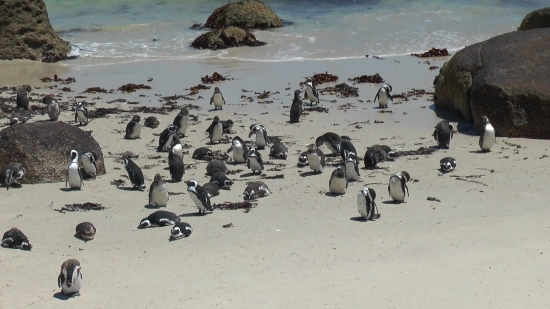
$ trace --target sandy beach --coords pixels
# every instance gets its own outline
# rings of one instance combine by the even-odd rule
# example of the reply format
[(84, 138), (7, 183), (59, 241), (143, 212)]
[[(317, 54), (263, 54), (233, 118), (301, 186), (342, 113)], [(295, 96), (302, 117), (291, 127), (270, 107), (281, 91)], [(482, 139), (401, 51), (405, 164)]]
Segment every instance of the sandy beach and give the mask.
[[(416, 89), (433, 90), (433, 79), (439, 70), (428, 70), (428, 66), (440, 66), (451, 57), (430, 60), (404, 56), (381, 59), (368, 58), (332, 61), (253, 62), (214, 59), (124, 62), (108, 65), (69, 62), (52, 64), (18, 61), (0, 63), (0, 85), (12, 87), (30, 84), (33, 88), (31, 105), (39, 105), (40, 94), (63, 94), (62, 102), (74, 102), (74, 95), (87, 96), (88, 108), (109, 107), (161, 106), (160, 96), (187, 95), (187, 89), (201, 83), (200, 77), (216, 72), (234, 79), (217, 83), (193, 96), (199, 100), (178, 100), (178, 105), (195, 104), (201, 108), (189, 112), (199, 118), (182, 141), (193, 149), (205, 146), (226, 151), (231, 144), (207, 145), (205, 131), (214, 116), (235, 121), (234, 135), (247, 140), (250, 124), (263, 123), (270, 136), (279, 136), (289, 148), (288, 160), (267, 159), (275, 164), (284, 163), (282, 171), (270, 171), (275, 165), (266, 165), (266, 176), (284, 174), (284, 179), (264, 179), (274, 194), (260, 200), (247, 214), (242, 210), (217, 210), (205, 216), (197, 216), (197, 209), (186, 192), (185, 182), (167, 184), (172, 194), (166, 210), (177, 213), (194, 228), (191, 237), (169, 242), (170, 227), (136, 230), (139, 221), (154, 211), (146, 208), (148, 191), (129, 191), (110, 183), (117, 179), (129, 180), (117, 154), (130, 150), (140, 156), (134, 161), (142, 168), (148, 188), (156, 172), (170, 180), (166, 153), (157, 153), (158, 134), (172, 122), (178, 110), (166, 115), (140, 113), (142, 119), (154, 115), (162, 122), (158, 129), (143, 128), (140, 140), (124, 140), (124, 128), (133, 114), (127, 113), (94, 119), (85, 127), (102, 147), (107, 173), (85, 183), (82, 191), (64, 192), (65, 183), (25, 185), (1, 191), (0, 233), (17, 226), (28, 236), (34, 247), (31, 251), (0, 249), (0, 308), (166, 308), (187, 307), (218, 308), (426, 308), (550, 308), (548, 273), (550, 248), (546, 183), (550, 142), (545, 140), (516, 139), (499, 136), (491, 153), (479, 153), (478, 134), (471, 125), (434, 110), (430, 94), (389, 103), (390, 113), (381, 113), (373, 102), (379, 84), (357, 84), (359, 97), (342, 98), (331, 95), (321, 96), (321, 106), (328, 108), (328, 113), (310, 112), (297, 124), (287, 124), (291, 95), (307, 75), (326, 72), (339, 76), (338, 83), (352, 84), (347, 78), (378, 73), (394, 88), (394, 95)], [(322, 174), (303, 177), (310, 168), (297, 168), (298, 156), (320, 135), (329, 131), (350, 137), (361, 157), (372, 144), (386, 144), (398, 151), (437, 146), (432, 136), (435, 125), (443, 119), (459, 122), (449, 150), (437, 150), (432, 155), (406, 156), (380, 164), (376, 170), (366, 170), (361, 160), (361, 180), (350, 183), (346, 195), (334, 197), (327, 194), (330, 175), (340, 158), (330, 162)], [(84, 282), (80, 297), (60, 300), (57, 282), (60, 264), (71, 257), (81, 261)], [(212, 199), (212, 203), (240, 202), (247, 181), (258, 180), (260, 176), (248, 176), (247, 166), (228, 163), (229, 170), (245, 170), (230, 176), (236, 184)], [(366, 186), (375, 189), (381, 218), (375, 221), (357, 221), (357, 192)], [(388, 178), (397, 171), (408, 171), (414, 180), (408, 183), (410, 195), (403, 204), (392, 204), (387, 192)], [(81, 94), (88, 86), (115, 89), (127, 83), (145, 83), (153, 88), (130, 94)], [(185, 172), (184, 180), (195, 179), (202, 185), (211, 178), (205, 175), (207, 162), (194, 160), (185, 154), (184, 163), (195, 166)], [(68, 203), (100, 202), (106, 210), (60, 214), (54, 210)], [(86, 242), (73, 237), (76, 224), (85, 221), (93, 222), (98, 229), (96, 239)], [(56, 75), (76, 78), (67, 93), (46, 88), (57, 83), (42, 83), (39, 78)], [(228, 103), (222, 111), (210, 111), (209, 98), (217, 85)], [(449, 155), (459, 162), (455, 171), (444, 175), (439, 172), (439, 160)], [(62, 112), (60, 120), (74, 125), (74, 113)], [(120, 97), (139, 104), (105, 103)], [(263, 91), (274, 93), (265, 100), (255, 98)], [(38, 114), (29, 122), (49, 119)], [(0, 96), (13, 97), (12, 90), (5, 90)], [(269, 149), (260, 151), (268, 159)], [(333, 83), (316, 86), (320, 89), (337, 83)], [(253, 102), (240, 98), (254, 96)], [(232, 228), (221, 228), (232, 222)], [(429, 196), (441, 201), (428, 201)]]

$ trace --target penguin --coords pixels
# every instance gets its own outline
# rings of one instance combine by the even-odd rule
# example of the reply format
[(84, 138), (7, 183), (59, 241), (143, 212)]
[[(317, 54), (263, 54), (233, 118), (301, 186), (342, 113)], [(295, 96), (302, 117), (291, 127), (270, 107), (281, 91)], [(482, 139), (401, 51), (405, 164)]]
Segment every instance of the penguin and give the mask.
[(18, 118), (20, 117), (13, 117), (10, 119), (9, 126), (12, 127), (25, 122), (27, 121), (22, 121)]
[(247, 154), (248, 150), (246, 144), (245, 146), (245, 142), (238, 136), (235, 136), (232, 140), (232, 146), (226, 151), (228, 152), (226, 153), (233, 152), (233, 161), (236, 163), (246, 163), (247, 159)]
[(183, 107), (173, 120), (173, 124), (176, 128), (177, 135), (181, 137), (185, 137), (185, 134), (189, 126), (189, 113), (187, 109), (188, 108)]
[(79, 167), (78, 160), (79, 159), (78, 154), (76, 150), (71, 150), (70, 154), (71, 156), (71, 162), (68, 167), (67, 169), (66, 176), (66, 188), (68, 183), (71, 189), (78, 189), (80, 190), (83, 184), (83, 180), (81, 172)]
[(230, 180), (225, 174), (221, 173), (215, 173), (210, 179), (209, 183), (215, 183), (222, 189), (226, 189), (230, 190), (232, 185), (233, 185), (233, 181)]
[(386, 145), (380, 145), (379, 147), (386, 152), (386, 160), (389, 161), (394, 161), (396, 157), (396, 155), (395, 151), (391, 149), (392, 148)]
[(367, 148), (367, 150), (365, 154), (364, 159), (365, 168), (369, 169), (373, 169), (378, 163), (386, 161), (386, 152), (378, 145), (374, 145), (372, 146)]
[(79, 123), (82, 126), (84, 122), (84, 125), (87, 125), (89, 120), (88, 117), (88, 111), (86, 107), (84, 106), (82, 102), (78, 102), (76, 106), (75, 113), (75, 122)]
[(379, 108), (387, 108), (388, 104), (388, 99), (390, 99), (393, 103), (393, 99), (391, 94), (392, 88), (393, 87), (389, 84), (382, 84), (377, 93), (374, 100), (374, 104), (378, 98), (379, 103)]
[(171, 178), (173, 182), (179, 182), (183, 179), (182, 178), (185, 173), (185, 168), (184, 163), (182, 157), (178, 155), (170, 149), (169, 154), (169, 167)]
[(231, 119), (227, 119), (229, 120), (223, 120), (221, 121), (223, 130), (224, 133), (231, 134), (233, 133), (232, 130), (234, 123)]
[(359, 191), (357, 198), (357, 203), (358, 211), (364, 220), (369, 220), (378, 219), (380, 216), (375, 202), (376, 194), (375, 190), (371, 188), (366, 188), (366, 187)]
[(299, 156), (298, 163), (298, 167), (302, 167), (310, 165), (309, 164), (307, 154), (307, 152), (308, 151), (304, 152)]
[(348, 181), (346, 177), (346, 175), (345, 166), (338, 166), (332, 173), (329, 182), (329, 190), (332, 194), (337, 195), (341, 195), (345, 194), (348, 186)]
[(270, 149), (270, 157), (286, 160), (288, 155), (288, 148), (282, 143), (276, 143), (272, 145)]
[(199, 185), (196, 180), (192, 179), (187, 182), (188, 187), (187, 188), (189, 195), (192, 200), (196, 205), (199, 210), (199, 214), (206, 214), (206, 211), (212, 211), (214, 210), (211, 204), (210, 199), (207, 192)]
[(254, 175), (257, 170), (261, 175), (261, 173), (264, 169), (264, 163), (261, 155), (255, 148), (251, 148), (248, 153), (247, 156), (247, 167), (252, 170), (252, 171)]
[(177, 128), (173, 125), (171, 124), (167, 126), (167, 128), (160, 134), (159, 139), (159, 145), (157, 149), (157, 151), (164, 151), (168, 149), (172, 143), (173, 139), (177, 133), (176, 134)]
[(330, 132), (328, 132), (316, 138), (315, 146), (319, 147), (324, 144), (333, 154), (337, 154), (340, 153), (340, 144), (342, 141), (342, 139), (338, 134)]
[(16, 97), (16, 108), (21, 109), (28, 110), (29, 106), (29, 96), (32, 89), (29, 85), (23, 85), (19, 90)]
[(149, 193), (149, 207), (156, 208), (162, 207), (166, 207), (168, 202), (170, 198), (166, 183), (162, 178), (160, 174), (157, 173), (154, 178), (154, 181), (151, 183)]
[(75, 259), (69, 259), (62, 264), (60, 273), (58, 277), (58, 286), (62, 289), (62, 293), (68, 296), (80, 296), (80, 291), (83, 281), (81, 270), (80, 262)]
[(214, 154), (213, 151), (205, 147), (199, 147), (201, 148), (197, 148), (193, 153), (192, 158), (196, 160), (210, 160), (212, 159)]
[(154, 226), (164, 226), (178, 224), (181, 220), (179, 216), (172, 212), (160, 210), (152, 213), (147, 217), (141, 220), (137, 228), (140, 229), (148, 228)]
[(439, 148), (449, 149), (450, 145), (450, 142), (453, 137), (454, 125), (453, 123), (446, 121), (440, 121), (435, 127), (434, 134), (433, 132), (434, 139), (438, 144)]
[(146, 118), (144, 122), (144, 126), (152, 128), (158, 128), (158, 127), (160, 124), (159, 120), (155, 117), (153, 116), (149, 116), (151, 117)]
[(219, 143), (220, 143), (223, 135), (223, 127), (221, 122), (220, 121), (218, 116), (215, 116), (211, 124), (207, 130), (205, 131), (208, 132), (211, 144), (212, 144), (217, 141)]
[(402, 172), (398, 172), (394, 174), (390, 177), (388, 188), (388, 192), (393, 201), (401, 203), (405, 201), (405, 194), (409, 195), (409, 191), (406, 183), (410, 180), (410, 176), (407, 172), (403, 171)]
[(15, 248), (23, 250), (28, 250), (29, 252), (32, 248), (32, 243), (29, 241), (27, 237), (22, 231), (15, 227), (14, 227), (4, 233), (1, 242), (1, 246), (7, 248)]
[(217, 173), (220, 173), (224, 175), (227, 173), (227, 168), (226, 164), (223, 161), (215, 159), (208, 163), (206, 168), (207, 172), (208, 173), (206, 174), (211, 176)]
[(493, 147), (496, 142), (496, 135), (494, 127), (491, 124), (487, 116), (482, 116), (481, 119), (483, 126), (482, 130), (480, 135), (479, 144), (480, 147), (483, 152), (490, 152), (492, 147)]
[(96, 228), (92, 223), (88, 222), (82, 222), (77, 225), (75, 231), (76, 229), (76, 233), (75, 236), (84, 240), (92, 240), (95, 238), (96, 232)]
[(176, 135), (175, 135), (172, 140), (172, 142), (169, 149), (168, 161), (169, 167), (171, 164), (172, 154), (181, 158), (183, 162), (183, 148), (180, 142), (180, 138)]
[(349, 181), (356, 181), (358, 180), (360, 175), (359, 171), (359, 167), (358, 160), (356, 153), (352, 152), (347, 152), (345, 160), (344, 159), (345, 165), (346, 179)]
[(140, 121), (141, 117), (138, 115), (134, 115), (131, 121), (127, 124), (126, 128), (126, 132), (125, 139), (136, 139), (140, 137), (141, 130), (141, 126)]
[(294, 94), (294, 98), (292, 104), (290, 108), (290, 123), (298, 123), (303, 110), (303, 103), (300, 97), (300, 90), (295, 90)]
[(170, 240), (176, 240), (187, 237), (191, 235), (193, 230), (189, 223), (185, 222), (178, 222), (172, 227), (171, 231)]
[(264, 149), (268, 142), (268, 137), (266, 128), (262, 125), (254, 124), (250, 126), (250, 131), (248, 137), (250, 138), (254, 133), (256, 136), (255, 143), (257, 148), (260, 149)]
[(254, 200), (268, 196), (272, 194), (271, 190), (268, 187), (264, 182), (260, 181), (252, 181), (254, 182), (249, 182), (243, 193), (245, 201), (249, 201)]
[(305, 93), (304, 98), (310, 100), (310, 105), (313, 105), (314, 101), (318, 106), (319, 102), (319, 96), (317, 90), (313, 84), (312, 80), (311, 78), (307, 78), (307, 79), (304, 85), (305, 85)]
[(80, 161), (83, 169), (86, 174), (87, 174), (88, 178), (96, 179), (97, 169), (96, 165), (97, 157), (95, 153), (91, 152), (86, 152), (80, 156)]
[(10, 186), (12, 186), (14, 183), (19, 186), (19, 184), (17, 181), (22, 179), (25, 175), (26, 171), (22, 164), (15, 162), (10, 162), (2, 169), (1, 176), (1, 181), (6, 185), (6, 189), (9, 190)]
[(209, 197), (211, 197), (216, 196), (220, 194), (220, 188), (216, 182), (211, 182), (204, 184), (202, 187), (207, 193)]
[(47, 111), (49, 118), (53, 121), (57, 121), (59, 117), (60, 113), (60, 107), (58, 101), (54, 98), (50, 96), (47, 96), (43, 97), (42, 102), (47, 105)]
[(442, 172), (450, 172), (454, 170), (455, 169), (457, 164), (455, 159), (451, 157), (446, 157), (440, 160), (440, 167)]
[(350, 141), (346, 140), (342, 140), (342, 141), (339, 146), (341, 156), (343, 161), (345, 161), (347, 156), (347, 153), (351, 152), (356, 154), (357, 152), (354, 146)]
[(134, 189), (144, 190), (146, 187), (144, 182), (144, 178), (143, 174), (141, 170), (130, 158), (124, 156), (123, 160), (124, 168), (125, 168), (127, 172)]
[(325, 166), (325, 156), (321, 150), (315, 145), (311, 144), (308, 149), (307, 153), (308, 163), (311, 170), (313, 170), (314, 174), (321, 173)]
[(224, 98), (219, 88), (220, 87), (215, 87), (215, 90), (212, 96), (210, 101), (210, 105), (214, 105), (215, 110), (219, 109), (217, 108), (223, 109), (223, 105), (226, 103)]

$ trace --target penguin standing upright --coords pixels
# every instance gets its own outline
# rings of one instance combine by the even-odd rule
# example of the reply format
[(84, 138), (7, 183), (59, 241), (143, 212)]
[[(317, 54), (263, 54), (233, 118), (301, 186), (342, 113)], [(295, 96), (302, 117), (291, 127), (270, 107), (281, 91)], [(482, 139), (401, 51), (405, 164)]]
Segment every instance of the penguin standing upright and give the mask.
[(176, 132), (176, 128), (173, 124), (169, 124), (165, 130), (160, 134), (159, 139), (159, 144), (157, 150), (158, 151), (164, 151), (168, 149), (172, 143), (173, 139), (177, 133)]
[(62, 290), (63, 294), (70, 296), (80, 296), (80, 291), (82, 284), (83, 280), (80, 263), (77, 259), (69, 259), (62, 264), (60, 273), (58, 277), (58, 285)]
[(345, 194), (348, 186), (348, 180), (347, 182), (345, 167), (342, 166), (338, 166), (332, 173), (329, 182), (329, 190), (332, 194), (336, 195), (340, 195)]
[(252, 171), (254, 175), (257, 170), (261, 175), (261, 173), (264, 169), (264, 163), (261, 155), (255, 148), (251, 148), (248, 153), (247, 156), (247, 167), (252, 170)]
[(264, 149), (268, 142), (268, 137), (266, 128), (262, 125), (256, 124), (254, 124), (250, 126), (250, 131), (248, 136), (249, 138), (253, 135), (255, 134), (256, 135), (255, 142), (257, 148), (260, 149)]
[(396, 155), (395, 151), (391, 149), (392, 148), (387, 145), (380, 145), (379, 147), (386, 152), (386, 160), (389, 161), (394, 161), (396, 157)]
[(450, 146), (450, 142), (453, 137), (454, 131), (454, 124), (450, 122), (446, 121), (440, 121), (435, 127), (434, 134), (433, 132), (434, 140), (438, 143), (438, 147), (448, 149)]
[(141, 220), (137, 228), (142, 229), (154, 226), (164, 226), (177, 224), (181, 221), (180, 217), (174, 213), (169, 211), (159, 210), (152, 213), (147, 217)]
[(26, 171), (24, 167), (20, 163), (16, 162), (10, 162), (2, 169), (0, 182), (1, 181), (6, 185), (7, 189), (8, 190), (14, 183), (19, 184), (15, 181), (21, 180), (25, 175)]
[(214, 210), (211, 204), (209, 196), (207, 192), (200, 186), (196, 180), (192, 179), (187, 182), (187, 190), (188, 194), (199, 210), (199, 214), (206, 214), (206, 210), (210, 211)]
[(290, 108), (290, 123), (298, 123), (303, 110), (303, 103), (300, 97), (300, 90), (295, 90), (292, 104)]
[(84, 106), (82, 102), (78, 102), (76, 106), (75, 113), (75, 122), (79, 123), (81, 125), (87, 125), (89, 120), (88, 117), (88, 111), (86, 107)]
[(356, 148), (354, 146), (350, 141), (346, 140), (342, 140), (339, 147), (341, 156), (344, 161), (346, 160), (347, 154), (347, 153), (351, 152), (357, 154)]
[(379, 89), (375, 97), (374, 102), (375, 104), (377, 99), (378, 99), (379, 103), (379, 108), (387, 108), (388, 104), (388, 99), (390, 99), (393, 103), (393, 99), (391, 94), (392, 88), (392, 86), (388, 84), (383, 84)]
[(57, 121), (59, 117), (60, 113), (60, 109), (58, 101), (54, 98), (50, 96), (47, 96), (43, 97), (42, 102), (48, 106), (46, 107), (50, 120), (55, 121)]
[(83, 184), (83, 180), (79, 166), (78, 161), (79, 158), (76, 150), (71, 150), (70, 154), (71, 156), (71, 162), (68, 167), (67, 169), (66, 178), (66, 188), (68, 183), (71, 189), (78, 189), (80, 190)]
[(179, 182), (183, 179), (182, 178), (185, 173), (185, 168), (184, 163), (182, 157), (176, 154), (170, 149), (169, 154), (169, 167), (171, 178), (173, 182)]
[(233, 161), (236, 163), (246, 163), (247, 159), (246, 158), (248, 150), (246, 144), (245, 146), (245, 142), (238, 136), (235, 136), (232, 140), (232, 146), (226, 151), (229, 152), (233, 152)]
[(29, 95), (32, 90), (32, 88), (28, 85), (23, 85), (19, 90), (16, 97), (16, 108), (21, 109), (28, 110), (29, 106)]
[(305, 89), (305, 93), (304, 98), (310, 100), (310, 104), (313, 105), (314, 101), (318, 106), (320, 99), (319, 101), (319, 96), (317, 90), (313, 84), (313, 82), (311, 78), (307, 78), (306, 82), (304, 83)]
[(218, 116), (215, 116), (211, 124), (206, 131), (209, 135), (210, 142), (212, 143), (216, 142), (220, 143), (223, 135), (223, 127), (221, 122), (220, 121)]
[(82, 165), (82, 168), (89, 178), (93, 178), (94, 179), (96, 178), (97, 170), (96, 164), (97, 158), (96, 154), (92, 152), (86, 152), (80, 156), (80, 161)]
[(370, 220), (377, 219), (381, 216), (378, 213), (375, 201), (376, 193), (374, 189), (370, 188), (364, 188), (359, 191), (357, 198), (357, 203), (358, 211), (364, 220)]
[(146, 187), (144, 182), (144, 178), (143, 174), (141, 170), (130, 158), (124, 156), (123, 161), (124, 167), (126, 170), (128, 174), (130, 180), (133, 186), (133, 189), (137, 189), (144, 190)]
[(14, 227), (4, 233), (1, 242), (1, 246), (7, 248), (17, 248), (23, 250), (32, 250), (32, 245), (27, 237), (22, 231), (15, 227)]
[(389, 181), (388, 190), (390, 196), (394, 202), (402, 203), (405, 199), (405, 195), (409, 196), (409, 192), (406, 183), (410, 180), (410, 176), (407, 172), (403, 171), (395, 173), (391, 176)]
[(215, 110), (219, 109), (223, 109), (223, 105), (226, 103), (224, 98), (219, 88), (220, 87), (215, 87), (215, 90), (212, 96), (210, 101), (210, 105), (214, 104)]
[(333, 154), (333, 155), (336, 154), (340, 153), (340, 143), (342, 142), (342, 138), (337, 134), (332, 132), (328, 132), (316, 138), (315, 146), (319, 147), (324, 144)]
[(496, 135), (494, 127), (491, 124), (487, 116), (482, 116), (481, 118), (483, 126), (481, 134), (480, 133), (479, 145), (482, 151), (487, 152), (489, 152), (496, 142)]
[(160, 174), (157, 173), (154, 178), (154, 181), (150, 184), (149, 199), (149, 206), (153, 208), (166, 207), (169, 200), (169, 193), (165, 182), (162, 178)]
[(186, 222), (177, 222), (171, 230), (170, 240), (175, 240), (190, 236), (193, 230), (190, 224)]
[(140, 121), (141, 117), (138, 115), (134, 115), (131, 121), (127, 124), (126, 128), (126, 132), (125, 139), (136, 139), (140, 137), (141, 130), (141, 126)]
[(173, 121), (173, 124), (176, 128), (177, 135), (181, 137), (185, 137), (185, 134), (189, 126), (189, 113), (187, 109), (188, 108), (183, 107)]
[(321, 150), (315, 145), (311, 144), (308, 148), (307, 154), (308, 162), (310, 168), (315, 174), (320, 173), (322, 172), (325, 166), (325, 156)]
[(180, 142), (179, 136), (175, 135), (172, 140), (172, 142), (169, 149), (168, 162), (169, 167), (171, 164), (172, 154), (180, 157), (182, 160), (183, 162), (183, 148)]
[(358, 159), (356, 153), (352, 152), (348, 152), (347, 151), (345, 161), (344, 159), (345, 165), (346, 179), (349, 181), (354, 181), (358, 180), (360, 175), (359, 170)]

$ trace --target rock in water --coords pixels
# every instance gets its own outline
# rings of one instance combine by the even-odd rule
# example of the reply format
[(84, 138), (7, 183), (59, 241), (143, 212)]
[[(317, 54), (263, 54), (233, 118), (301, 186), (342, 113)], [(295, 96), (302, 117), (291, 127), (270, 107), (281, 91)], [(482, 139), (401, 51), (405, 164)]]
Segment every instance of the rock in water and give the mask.
[(518, 30), (527, 30), (539, 28), (546, 28), (550, 27), (550, 7), (546, 7), (533, 11), (524, 17)]
[(510, 32), (467, 47), (456, 53), (451, 60), (445, 63), (434, 81), (435, 89), (434, 101), (436, 108), (455, 110), (466, 120), (473, 121), (477, 130), (482, 130), (481, 116), (486, 114), (500, 136), (538, 138), (550, 138), (550, 127), (547, 123), (550, 118), (550, 83), (547, 59), (550, 59), (550, 27), (525, 31)]
[(251, 46), (261, 46), (266, 44), (265, 42), (257, 41), (255, 37), (251, 32), (235, 27), (225, 27), (205, 33), (195, 39), (190, 45), (199, 49), (210, 49), (214, 50), (230, 48), (230, 47)]
[(258, 0), (233, 2), (216, 9), (209, 17), (205, 23), (204, 27), (213, 29), (217, 29), (223, 27), (233, 26), (245, 28), (254, 28), (261, 29), (281, 27), (283, 26), (283, 22), (269, 6)]
[(51, 62), (64, 59), (71, 50), (69, 43), (61, 39), (54, 30), (50, 23), (44, 0), (4, 0), (0, 2), (0, 60), (26, 59), (35, 60), (41, 60), (47, 62)]
[(97, 154), (97, 175), (105, 174), (105, 169), (103, 155), (99, 144), (90, 134), (74, 126), (59, 121), (57, 122), (39, 122), (19, 124), (13, 127), (8, 127), (0, 131), (0, 166), (4, 166), (10, 162), (20, 162), (26, 169), (26, 175), (21, 182), (25, 184), (43, 183), (64, 182), (68, 165), (70, 161), (69, 152), (73, 149), (77, 150), (79, 154), (89, 151)]

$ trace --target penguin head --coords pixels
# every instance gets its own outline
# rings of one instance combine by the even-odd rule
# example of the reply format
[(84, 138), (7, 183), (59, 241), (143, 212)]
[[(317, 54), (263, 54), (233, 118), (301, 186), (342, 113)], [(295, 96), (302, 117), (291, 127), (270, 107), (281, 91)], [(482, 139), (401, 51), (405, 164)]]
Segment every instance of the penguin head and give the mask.
[(223, 185), (224, 188), (230, 188), (233, 184), (233, 182), (229, 179), (225, 179)]
[(141, 117), (138, 115), (134, 115), (132, 119), (132, 121), (136, 122), (140, 122)]
[(198, 182), (196, 180), (192, 179), (191, 179), (186, 182), (186, 183), (188, 187), (194, 187), (198, 186)]
[(82, 108), (83, 107), (83, 103), (81, 102), (77, 102), (76, 107), (78, 108)]
[(298, 161), (299, 163), (297, 164), (302, 165), (307, 165), (308, 163), (307, 152), (305, 152), (301, 154)]
[(158, 182), (162, 181), (162, 177), (159, 173), (155, 174), (154, 181), (154, 182)]
[(214, 154), (212, 150), (207, 150), (206, 155), (206, 157), (213, 157)]
[(315, 146), (319, 147), (324, 144), (323, 136), (319, 136), (316, 140), (315, 142)]
[(10, 120), (10, 121), (9, 125), (12, 126), (16, 125), (20, 123), (21, 123), (19, 119), (16, 117), (12, 117)]
[(411, 180), (411, 178), (408, 172), (404, 171), (401, 172), (401, 173), (406, 183), (407, 182)]
[(180, 114), (185, 115), (183, 116), (188, 116), (189, 114), (188, 110), (186, 110), (188, 109), (184, 107), (180, 110)]
[(390, 93), (392, 90), (392, 86), (389, 84), (385, 84), (382, 86), (386, 91), (388, 93)]
[(176, 227), (173, 227), (171, 231), (171, 235), (170, 238), (173, 239), (177, 239), (181, 238), (185, 236), (181, 231), (179, 227), (175, 226)]
[(143, 218), (145, 219), (142, 219), (138, 227), (136, 228), (141, 229), (142, 229), (150, 227), (152, 225), (149, 219), (147, 218)]
[(244, 194), (244, 200), (247, 201), (254, 200), (255, 198), (255, 193), (254, 189), (250, 186), (249, 186), (245, 189)]
[(234, 125), (234, 122), (230, 119), (229, 119), (225, 121), (226, 125), (230, 128)]
[(127, 157), (123, 157), (123, 166), (126, 168), (128, 164), (130, 159)]
[(176, 132), (177, 131), (176, 127), (172, 124), (170, 124), (167, 126), (167, 130), (172, 134)]
[(369, 189), (366, 187), (364, 188), (363, 189), (359, 191), (358, 195), (360, 196), (364, 196), (368, 198), (369, 198)]
[(23, 250), (26, 250), (31, 251), (32, 247), (32, 245), (30, 241), (26, 240), (22, 241), (20, 248)]
[(297, 89), (297, 90), (294, 91), (294, 97), (295, 99), (299, 99), (300, 97), (300, 95), (301, 91)]
[(52, 97), (48, 95), (42, 98), (42, 103), (48, 105), (54, 101), (55, 99)]
[(336, 168), (336, 174), (337, 176), (342, 178), (345, 177), (345, 166), (341, 165)]
[(221, 92), (220, 91), (219, 87), (215, 87), (215, 92), (217, 93)]
[(247, 154), (248, 157), (256, 157), (256, 149), (254, 148), (250, 148)]
[(306, 77), (306, 81), (305, 84), (311, 87), (313, 87), (313, 83), (312, 79), (308, 77), (307, 79)]
[(78, 154), (76, 150), (71, 150), (70, 153), (71, 159), (73, 160), (77, 158), (78, 156)]
[(485, 125), (490, 124), (489, 120), (487, 116), (483, 115), (482, 117), (481, 115), (481, 120), (484, 126)]
[(4, 181), (7, 186), (8, 190), (10, 185), (11, 186), (13, 184), (14, 180), (13, 173), (12, 175), (12, 170), (8, 168), (9, 169), (6, 169), (5, 177)]
[(240, 143), (242, 146), (243, 142), (242, 140), (239, 136), (235, 136), (232, 141), (232, 144), (234, 147), (239, 145)]
[(21, 166), (18, 171), (15, 175), (15, 179), (18, 180), (23, 178), (26, 172), (25, 168)]
[(218, 116), (215, 116), (213, 119), (213, 123), (212, 121), (213, 124), (217, 124), (220, 120)]
[(178, 137), (176, 133), (172, 139), (171, 146), (172, 147), (176, 145), (181, 143), (179, 136)]
[(452, 168), (451, 163), (449, 162), (441, 162), (440, 165), (441, 169), (446, 172), (450, 171)]

